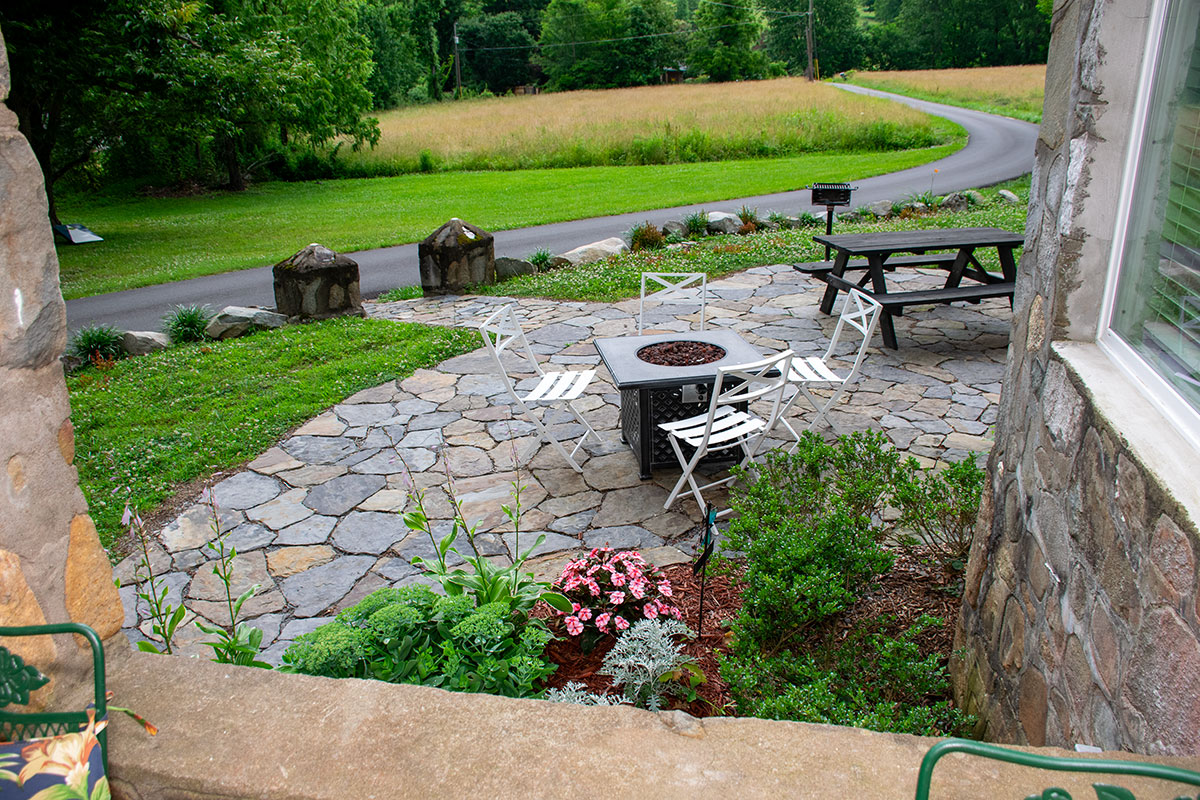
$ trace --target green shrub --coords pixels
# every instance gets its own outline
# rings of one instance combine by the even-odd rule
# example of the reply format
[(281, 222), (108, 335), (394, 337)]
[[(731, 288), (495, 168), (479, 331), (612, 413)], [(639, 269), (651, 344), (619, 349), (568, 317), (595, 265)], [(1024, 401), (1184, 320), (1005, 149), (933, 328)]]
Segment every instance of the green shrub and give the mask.
[(68, 346), (68, 351), (71, 355), (82, 359), (87, 362), (95, 363), (118, 360), (126, 355), (123, 346), (123, 333), (111, 325), (90, 324), (81, 328), (72, 336)]
[(830, 635), (803, 653), (785, 651), (769, 655), (737, 648), (720, 658), (720, 669), (741, 714), (765, 718), (853, 726), (874, 730), (932, 736), (965, 735), (971, 727), (971, 718), (952, 706), (946, 698), (950, 684), (938, 654), (921, 656), (915, 639), (929, 627), (945, 624), (934, 617), (922, 616), (914, 626), (894, 637), (884, 631), (890, 620), (875, 620), (853, 630), (840, 642)]
[(736, 214), (744, 225), (753, 225), (755, 229), (763, 226), (763, 220), (759, 217), (757, 209), (753, 209), (743, 205)]
[(378, 302), (393, 302), (402, 300), (417, 299), (423, 297), (423, 290), (421, 286), (406, 286), (391, 289), (381, 294), (377, 299)]
[(653, 224), (647, 221), (636, 225), (629, 231), (630, 249), (635, 252), (643, 250), (656, 250), (665, 246), (666, 240), (661, 230)]
[(528, 262), (534, 265), (538, 272), (542, 272), (548, 269), (550, 261), (554, 255), (548, 250), (544, 249), (538, 249), (526, 258)]
[(969, 457), (942, 470), (911, 471), (896, 489), (896, 502), (902, 513), (897, 525), (911, 534), (907, 542), (924, 544), (935, 559), (945, 569), (960, 571), (964, 569), (981, 500), (986, 473)]
[(331, 677), (371, 678), (388, 682), (434, 686), (453, 691), (490, 693), (524, 698), (538, 694), (541, 682), (557, 668), (542, 657), (545, 646), (554, 637), (538, 619), (519, 626), (513, 622), (508, 603), (491, 603), (477, 607), (471, 596), (441, 597), (422, 585), (380, 590), (338, 615), (334, 621), (298, 638), (283, 655), (283, 671)]
[(683, 222), (688, 232), (689, 236), (696, 238), (706, 236), (708, 228), (708, 217), (706, 212), (701, 210), (689, 214), (684, 217)]
[(173, 305), (169, 313), (163, 317), (163, 328), (173, 345), (174, 344), (202, 341), (208, 338), (205, 330), (214, 316), (208, 305)]

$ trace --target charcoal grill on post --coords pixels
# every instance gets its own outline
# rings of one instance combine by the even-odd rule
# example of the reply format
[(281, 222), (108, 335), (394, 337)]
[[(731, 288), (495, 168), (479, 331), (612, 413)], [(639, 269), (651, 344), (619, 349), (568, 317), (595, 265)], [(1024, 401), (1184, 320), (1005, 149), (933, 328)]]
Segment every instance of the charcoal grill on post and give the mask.
[[(851, 202), (851, 194), (856, 188), (847, 183), (814, 183), (810, 186), (811, 196), (811, 204), (815, 206), (822, 205), (826, 206), (826, 234), (831, 236), (834, 208), (841, 206), (849, 206)], [(830, 260), (831, 251), (828, 244), (825, 249), (825, 259)]]
[[(763, 358), (762, 354), (733, 330), (706, 330), (689, 332), (596, 339), (595, 345), (620, 394), (620, 421), (623, 441), (631, 446), (638, 459), (641, 479), (649, 479), (653, 468), (679, 466), (668, 436), (658, 428), (659, 424), (702, 414), (708, 410), (711, 389), (719, 367), (753, 362)], [(671, 341), (696, 341), (717, 345), (726, 351), (725, 357), (706, 364), (691, 366), (661, 366), (642, 361), (636, 352), (649, 345)], [(727, 463), (730, 459), (729, 454), (719, 453), (701, 462), (706, 464)]]

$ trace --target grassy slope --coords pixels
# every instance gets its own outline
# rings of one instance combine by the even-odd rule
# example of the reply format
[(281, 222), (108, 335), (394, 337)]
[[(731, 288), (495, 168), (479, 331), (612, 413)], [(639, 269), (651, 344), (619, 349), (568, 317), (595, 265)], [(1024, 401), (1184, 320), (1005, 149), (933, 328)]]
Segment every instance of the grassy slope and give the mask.
[(60, 213), (65, 219), (82, 221), (106, 239), (103, 243), (59, 248), (63, 294), (67, 299), (275, 263), (315, 240), (341, 252), (418, 241), (453, 215), (494, 230), (798, 189), (814, 180), (849, 181), (906, 168), (938, 159), (961, 147), (961, 143), (914, 151), (806, 156), (782, 159), (647, 166), (416, 175), (389, 178), (266, 184), (238, 194), (224, 193), (182, 198), (87, 199), (77, 196), (60, 199)]
[(80, 481), (103, 542), (110, 548), (121, 532), (119, 520), (127, 496), (144, 514), (152, 511), (179, 485), (256, 457), (292, 428), (352, 394), (478, 347), (476, 332), (352, 318), (261, 332), (249, 337), (205, 345), (186, 345), (118, 363), (105, 372), (90, 368), (68, 378)]
[(853, 72), (847, 82), (859, 85), (921, 99), (1008, 116), (1036, 123), (1041, 119), (1045, 73), (1045, 65), (1026, 65), (950, 70), (927, 70), (876, 72)]

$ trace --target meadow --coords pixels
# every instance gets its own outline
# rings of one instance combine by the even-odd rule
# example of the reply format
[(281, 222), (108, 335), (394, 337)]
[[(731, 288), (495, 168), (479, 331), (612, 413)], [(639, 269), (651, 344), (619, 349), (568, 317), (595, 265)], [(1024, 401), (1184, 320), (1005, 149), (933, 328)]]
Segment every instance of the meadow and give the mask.
[(487, 98), (398, 109), (380, 114), (381, 142), (373, 149), (343, 155), (349, 174), (394, 174), (423, 171), (517, 169), (680, 163), (788, 156), (819, 152), (883, 151), (929, 147), (950, 142), (959, 132), (944, 121), (880, 99), (848, 95), (833, 87), (796, 78), (708, 84), (686, 84)]
[(1042, 64), (964, 69), (858, 72), (847, 74), (848, 82), (858, 85), (913, 97), (1012, 117), (1036, 123), (1041, 121), (1046, 66)]

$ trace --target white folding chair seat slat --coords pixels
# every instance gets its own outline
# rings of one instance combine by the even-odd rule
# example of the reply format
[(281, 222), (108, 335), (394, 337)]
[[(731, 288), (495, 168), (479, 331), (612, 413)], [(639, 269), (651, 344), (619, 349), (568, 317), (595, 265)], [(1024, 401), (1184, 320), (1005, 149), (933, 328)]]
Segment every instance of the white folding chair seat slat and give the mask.
[[(644, 327), (645, 304), (648, 301), (674, 305), (685, 304), (698, 304), (700, 312), (700, 330), (704, 330), (708, 294), (706, 273), (662, 273), (642, 272), (641, 277), (641, 296), (639, 304), (638, 331), (640, 335)], [(648, 284), (651, 291), (647, 295)]]
[[(589, 436), (601, 441), (599, 437), (571, 402), (582, 394), (596, 373), (595, 369), (589, 370), (547, 373), (543, 370), (526, 338), (514, 312), (515, 304), (509, 304), (496, 310), (480, 324), (481, 335), (510, 396), (518, 409), (538, 430), (542, 438), (559, 452), (577, 473), (583, 469), (574, 458)], [(543, 404), (549, 407), (555, 403), (571, 413), (584, 428), (584, 432), (570, 453), (530, 408), (528, 404)], [(501, 357), (506, 351), (527, 361), (539, 379), (535, 387), (523, 397), (519, 393)]]
[[(806, 426), (805, 430), (813, 429), (823, 418), (835, 431), (839, 430), (828, 414), (856, 379), (870, 344), (883, 307), (872, 298), (854, 288), (845, 294), (839, 318), (827, 350), (823, 356), (792, 359), (788, 383), (796, 389), (783, 405), (778, 415), (772, 422), (768, 433), (781, 424), (794, 440), (792, 451), (798, 444), (801, 436), (785, 417), (801, 395), (810, 403), (816, 413)], [(851, 369), (845, 377), (841, 377), (827, 365), (837, 348), (847, 326), (862, 336)], [(818, 398), (809, 391), (810, 387), (835, 388), (828, 398)]]
[[(753, 363), (718, 368), (707, 414), (676, 422), (659, 424), (659, 428), (667, 433), (683, 472), (663, 506), (668, 510), (687, 486), (702, 510), (705, 506), (702, 491), (733, 482), (733, 475), (701, 485), (696, 482), (695, 469), (709, 452), (741, 447), (743, 456), (739, 463), (742, 467), (750, 460), (760, 442), (779, 415), (791, 365), (792, 351), (787, 351)], [(766, 420), (751, 412), (735, 408), (749, 399), (771, 400), (771, 414)], [(694, 449), (691, 455), (684, 455), (684, 444)], [(717, 515), (723, 516), (731, 511), (727, 509)]]

